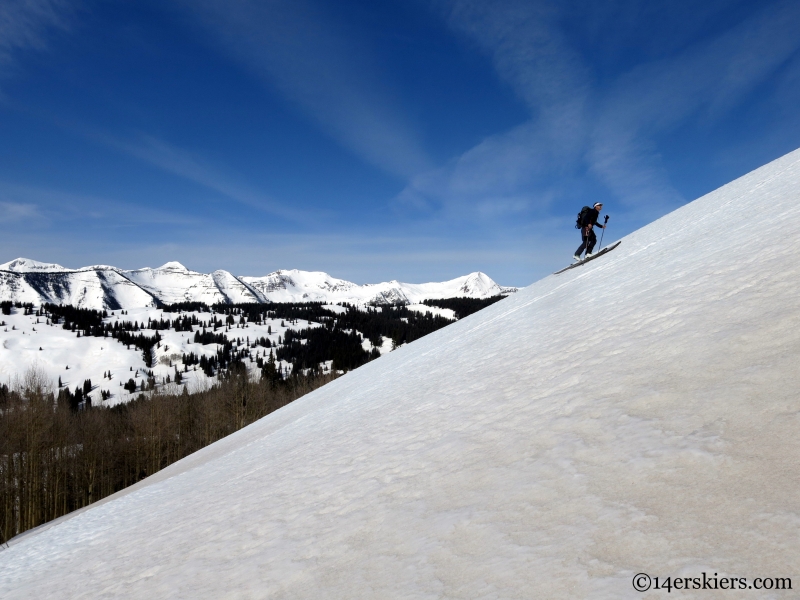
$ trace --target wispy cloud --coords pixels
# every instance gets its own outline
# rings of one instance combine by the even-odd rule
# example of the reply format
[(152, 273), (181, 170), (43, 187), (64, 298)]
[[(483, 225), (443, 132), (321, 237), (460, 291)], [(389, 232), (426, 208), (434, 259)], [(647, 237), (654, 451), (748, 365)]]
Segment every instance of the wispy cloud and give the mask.
[(442, 0), (434, 3), (452, 29), (476, 41), (492, 58), (497, 75), (511, 86), (528, 107), (531, 114), (530, 120), (508, 131), (490, 136), (443, 168), (416, 176), (400, 196), (401, 200), (424, 204), (426, 198), (452, 214), (482, 219), (491, 205), (496, 216), (547, 206), (552, 201), (553, 193), (547, 180), (553, 173), (564, 174), (581, 158), (587, 134), (587, 107), (590, 97), (590, 71), (559, 26), (561, 12), (555, 3), (511, 1)]
[(40, 215), (37, 204), (0, 201), (0, 223), (12, 223), (31, 220), (40, 217)]
[(695, 45), (671, 58), (642, 65), (623, 75), (600, 99), (587, 155), (593, 171), (628, 205), (640, 207), (654, 201), (679, 200), (679, 196), (670, 186), (659, 159), (653, 136), (678, 125), (691, 116), (711, 121), (722, 117), (800, 48), (800, 39), (796, 34), (800, 25), (800, 4), (781, 2), (771, 6), (713, 39)]
[(279, 200), (243, 181), (240, 177), (192, 152), (147, 133), (135, 133), (130, 135), (112, 134), (85, 124), (68, 121), (46, 114), (45, 118), (64, 130), (134, 158), (160, 170), (212, 191), (228, 200), (295, 223), (312, 223), (323, 220), (328, 216), (323, 209), (315, 209), (313, 214), (290, 207), (287, 202)]
[(55, 226), (72, 227), (76, 222), (101, 224), (104, 229), (113, 230), (123, 227), (150, 225), (191, 227), (204, 223), (194, 215), (177, 213), (164, 210), (149, 208), (110, 198), (64, 191), (45, 187), (0, 181), (0, 222), (24, 222), (28, 226), (44, 228)]
[(558, 140), (568, 143), (571, 134), (581, 129), (583, 107), (589, 93), (590, 72), (579, 52), (574, 48), (560, 26), (560, 21), (563, 16), (562, 3), (549, 2), (462, 0), (441, 0), (434, 3), (444, 12), (446, 20), (451, 27), (474, 38), (492, 57), (497, 74), (512, 86), (533, 112), (551, 110), (559, 106), (559, 111), (541, 119), (559, 131)]
[(489, 137), (443, 167), (415, 176), (397, 198), (400, 202), (429, 211), (440, 211), (449, 218), (473, 220), (487, 216), (487, 210), (497, 217), (548, 206), (553, 197), (552, 193), (541, 182), (549, 173), (558, 172), (564, 164), (570, 164), (571, 159), (557, 158), (548, 144), (549, 137), (539, 122), (531, 120), (509, 131)]
[(123, 139), (100, 133), (81, 130), (85, 136), (156, 167), (220, 194), (227, 199), (262, 212), (274, 215), (293, 222), (308, 222), (323, 216), (318, 210), (316, 216), (311, 216), (301, 211), (290, 208), (286, 205), (242, 182), (192, 153), (149, 135), (140, 135), (133, 139)]
[(269, 2), (250, 0), (194, 0), (184, 2), (188, 12), (203, 23), (235, 58), (280, 91), (306, 114), (315, 120), (325, 132), (365, 161), (391, 174), (406, 178), (431, 167), (431, 163), (419, 140), (413, 121), (394, 98), (381, 75), (380, 68), (371, 62), (369, 47), (359, 47), (353, 37), (338, 29), (334, 18), (323, 10), (323, 4), (307, 0), (273, 0)]
[(43, 50), (47, 48), (48, 33), (53, 30), (69, 30), (78, 3), (64, 0), (19, 0), (0, 3), (0, 75), (6, 74), (13, 68), (15, 52), (22, 50)]
[[(586, 3), (510, 0), (436, 0), (434, 4), (454, 30), (476, 41), (492, 58), (498, 77), (510, 84), (530, 110), (531, 119), (509, 131), (489, 137), (445, 166), (414, 177), (399, 199), (420, 207), (441, 207), (455, 213), (483, 219), (487, 202), (512, 212), (527, 208), (543, 208), (577, 178), (596, 176), (629, 210), (653, 216), (686, 201), (672, 185), (660, 155), (656, 137), (694, 118), (709, 121), (723, 117), (800, 48), (800, 5), (794, 2), (774, 2), (718, 35), (685, 40), (683, 51), (672, 50), (658, 60), (642, 58), (637, 66), (601, 83), (590, 58), (578, 50), (577, 38), (567, 36), (563, 21), (580, 18)], [(589, 18), (598, 19), (597, 11), (618, 14), (618, 2), (592, 8)], [(705, 23), (714, 15), (707, 11), (701, 15)]]

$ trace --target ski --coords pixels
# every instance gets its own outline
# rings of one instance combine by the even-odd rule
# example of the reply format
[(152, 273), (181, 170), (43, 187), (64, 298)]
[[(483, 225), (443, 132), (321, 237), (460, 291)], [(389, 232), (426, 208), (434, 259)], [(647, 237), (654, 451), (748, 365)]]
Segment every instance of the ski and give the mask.
[(585, 258), (566, 267), (554, 273), (555, 274), (559, 274), (576, 267), (582, 266), (584, 264), (599, 257), (608, 252), (614, 249), (620, 245), (621, 241), (617, 241), (617, 242), (601, 250), (589, 257)]

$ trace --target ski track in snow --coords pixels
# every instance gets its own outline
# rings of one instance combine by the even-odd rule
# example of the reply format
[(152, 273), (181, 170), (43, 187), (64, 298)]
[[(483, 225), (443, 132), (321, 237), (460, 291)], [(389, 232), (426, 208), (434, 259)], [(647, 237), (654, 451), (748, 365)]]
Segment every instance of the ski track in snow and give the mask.
[(0, 593), (5, 598), (210, 598), (233, 597), (272, 598), (789, 598), (798, 592), (712, 591), (635, 592), (632, 575), (698, 577), (704, 572), (737, 577), (792, 577), (795, 591), (800, 584), (800, 437), (800, 368), (800, 296), (797, 292), (799, 238), (785, 236), (798, 204), (800, 154), (798, 150), (630, 234), (616, 251), (581, 268), (547, 278), (490, 307), (366, 365), (112, 497), (13, 541), (0, 555)]

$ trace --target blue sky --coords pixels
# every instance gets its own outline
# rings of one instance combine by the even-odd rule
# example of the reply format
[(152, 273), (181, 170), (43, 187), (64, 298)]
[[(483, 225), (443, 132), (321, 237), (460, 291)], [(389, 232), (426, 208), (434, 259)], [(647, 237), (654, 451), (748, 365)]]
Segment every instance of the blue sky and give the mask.
[(76, 267), (99, 263), (134, 268), (178, 260), (194, 270), (226, 269), (241, 275), (261, 275), (280, 268), (318, 269), (355, 282), (445, 280), (480, 269), (503, 285), (526, 285), (568, 262), (580, 239), (572, 223), (580, 206), (602, 200), (610, 217), (609, 238), (616, 239), (800, 145), (800, 6), (797, 2), (671, 1), (368, 0), (216, 0), (106, 1), (26, 0), (0, 6), (0, 263), (21, 256)]

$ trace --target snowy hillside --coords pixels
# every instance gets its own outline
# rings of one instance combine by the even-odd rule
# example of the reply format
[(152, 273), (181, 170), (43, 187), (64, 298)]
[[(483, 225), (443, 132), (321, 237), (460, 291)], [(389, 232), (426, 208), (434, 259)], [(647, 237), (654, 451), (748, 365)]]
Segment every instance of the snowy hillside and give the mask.
[[(60, 382), (71, 391), (88, 379), (94, 384), (90, 396), (93, 406), (111, 406), (129, 401), (139, 393), (126, 391), (122, 386), (132, 378), (138, 387), (150, 372), (159, 385), (180, 370), (188, 391), (195, 391), (217, 381), (215, 377), (208, 377), (195, 365), (184, 365), (182, 358), (184, 354), (213, 357), (222, 349), (218, 343), (203, 344), (193, 343), (192, 332), (177, 332), (170, 329), (158, 331), (162, 341), (153, 350), (152, 366), (146, 365), (141, 351), (133, 346), (123, 344), (112, 338), (85, 336), (76, 338), (75, 332), (63, 329), (60, 325), (49, 325), (44, 317), (38, 317), (16, 310), (12, 315), (0, 315), (0, 384), (12, 385), (33, 365), (54, 384)], [(266, 320), (261, 323), (248, 323), (220, 329), (219, 333), (234, 344), (235, 349), (247, 351), (249, 358), (244, 363), (255, 376), (259, 373), (255, 359), (268, 356), (269, 351), (250, 342), (260, 338), (268, 339), (278, 349), (280, 340), (290, 328), (296, 331), (316, 327), (320, 324), (301, 320), (289, 326), (280, 318)], [(145, 328), (145, 321), (175, 318), (199, 318), (203, 324), (218, 316), (188, 311), (175, 314), (164, 313), (156, 308), (130, 309), (124, 316), (119, 310), (103, 320), (109, 324), (126, 321), (141, 323), (143, 334), (151, 337), (157, 332)], [(278, 359), (277, 364), (282, 370), (291, 371), (291, 364)], [(391, 351), (390, 339), (387, 346), (378, 348), (381, 353)], [(180, 393), (180, 388), (166, 386), (171, 393)], [(101, 391), (110, 392), (111, 397), (103, 401)], [(372, 350), (371, 344), (364, 340), (365, 349)], [(196, 325), (195, 330), (200, 331), (202, 327)]]
[[(460, 316), (452, 309), (420, 304), (386, 307), (328, 305), (318, 306), (274, 303), (250, 305), (247, 310), (225, 306), (201, 311), (151, 308), (96, 312), (65, 307), (44, 309), (5, 302), (0, 315), (0, 384), (11, 388), (33, 366), (53, 384), (71, 391), (88, 380), (87, 390), (93, 406), (110, 406), (136, 398), (144, 381), (149, 388), (180, 394), (173, 384), (177, 373), (189, 392), (217, 382), (231, 360), (241, 361), (253, 379), (261, 379), (261, 363), (271, 352), (275, 353), (276, 366), (282, 374), (308, 372), (309, 368), (330, 373), (337, 356), (335, 371), (349, 370), (457, 320)], [(462, 300), (474, 311), (492, 303), (495, 299)], [(325, 329), (312, 337), (304, 332), (321, 326)], [(287, 337), (299, 340), (305, 351), (287, 341)], [(357, 339), (349, 341), (338, 334), (356, 334)], [(123, 388), (132, 378), (137, 390)], [(204, 363), (210, 359), (215, 365), (204, 369)], [(130, 336), (144, 336), (137, 344)]]
[[(0, 595), (5, 598), (222, 598), (611, 598), (791, 598), (800, 584), (800, 435), (800, 368), (800, 295), (798, 291), (800, 238), (786, 235), (793, 225), (800, 186), (800, 150), (782, 158), (686, 206), (623, 239), (619, 248), (601, 259), (558, 276), (550, 276), (488, 308), (372, 362), (105, 501), (14, 540), (0, 555)], [(654, 577), (703, 577), (792, 578), (793, 591), (634, 591), (631, 578), (640, 571)]]
[(148, 307), (187, 301), (204, 303), (299, 302), (318, 301), (332, 303), (376, 304), (417, 303), (425, 299), (460, 297), (483, 298), (515, 292), (517, 288), (501, 287), (483, 273), (478, 272), (442, 283), (408, 284), (395, 281), (377, 284), (360, 285), (331, 277), (327, 273), (292, 270), (275, 272), (263, 277), (238, 277), (221, 269), (208, 274), (191, 271), (178, 262), (170, 262), (158, 268), (146, 268), (128, 271), (105, 265), (86, 267), (75, 270), (22, 258), (0, 265), (0, 299), (20, 302), (70, 304), (80, 308), (113, 310)]

